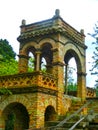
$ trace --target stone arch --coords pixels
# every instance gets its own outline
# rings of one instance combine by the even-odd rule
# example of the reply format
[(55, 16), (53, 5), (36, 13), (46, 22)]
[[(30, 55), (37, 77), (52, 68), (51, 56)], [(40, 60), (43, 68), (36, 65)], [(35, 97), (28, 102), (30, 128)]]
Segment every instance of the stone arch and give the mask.
[(76, 52), (76, 51), (72, 49), (68, 49), (70, 50), (67, 50), (66, 55), (65, 53), (64, 60), (65, 64), (68, 64), (69, 60), (73, 57), (74, 57), (77, 65), (77, 71), (78, 69), (81, 73), (82, 69), (81, 58), (80, 60), (79, 56)]
[(44, 58), (46, 62), (46, 71), (50, 73), (51, 73), (51, 69), (52, 67), (51, 64), (52, 66), (53, 57), (53, 53), (51, 49), (52, 49), (52, 47), (50, 43), (44, 43), (41, 47), (41, 61), (43, 57)]
[(54, 40), (50, 38), (45, 38), (41, 40), (40, 39), (39, 45), (41, 49), (43, 45), (43, 44), (48, 43), (50, 43), (53, 49), (54, 48), (56, 47), (56, 43), (55, 40)]
[[(81, 99), (83, 95), (84, 97), (84, 99), (86, 95), (85, 94), (85, 88), (86, 90), (85, 86), (86, 82), (85, 79), (86, 81), (85, 76), (86, 76), (85, 71), (86, 71), (85, 64), (85, 53), (84, 49), (79, 46), (77, 46), (77, 45), (72, 43), (68, 43), (68, 45), (66, 42), (65, 47), (66, 49), (64, 51), (65, 55), (64, 56), (64, 61), (66, 65), (66, 69), (68, 64), (68, 63), (71, 58), (74, 57), (76, 63), (77, 69), (77, 84), (78, 88), (77, 93), (78, 97), (81, 97)], [(66, 76), (65, 80), (67, 78)]]
[(67, 64), (70, 59), (70, 58), (74, 57), (77, 65), (77, 71), (80, 72), (85, 72), (85, 65), (84, 67), (85, 63), (85, 53), (83, 49), (78, 47), (78, 46), (72, 43), (67, 42), (65, 45), (64, 56), (65, 63)]
[(16, 102), (12, 103), (11, 103), (8, 105), (6, 107), (3, 111), (2, 115), (3, 117), (4, 125), (5, 129), (7, 129), (10, 128), (8, 129), (22, 130), (30, 128), (29, 127), (29, 116), (25, 106), (23, 104)]
[(11, 95), (7, 97), (5, 101), (0, 103), (0, 110), (3, 111), (6, 107), (7, 106), (11, 103), (16, 102), (23, 104), (23, 106), (27, 106), (27, 102), (29, 107), (28, 99), (25, 95), (21, 96), (17, 95)]
[(55, 108), (51, 105), (50, 105), (46, 107), (45, 114), (44, 113), (45, 119), (44, 117), (45, 121), (45, 122), (50, 121), (52, 121), (56, 119), (56, 113)]
[[(29, 106), (30, 108), (30, 105), (28, 101), (28, 97), (27, 99), (25, 95), (24, 95), (20, 97), (19, 95), (11, 95), (7, 98), (6, 99), (5, 101), (0, 103), (0, 112), (1, 110), (0, 117), (0, 125), (2, 125), (3, 130), (5, 127), (5, 119), (6, 119), (8, 114), (10, 114), (10, 109), (11, 110), (13, 110), (13, 107), (15, 107), (15, 105), (19, 107), (17, 108), (22, 108), (23, 109), (25, 114), (24, 115), (28, 117), (25, 119), (28, 119), (24, 121), (27, 121), (26, 128), (28, 125), (29, 120), (28, 111)], [(28, 109), (27, 107), (25, 106), (28, 106)], [(19, 113), (21, 113), (20, 110)], [(23, 118), (25, 117), (23, 116), (22, 116)], [(16, 110), (15, 113), (17, 110), (16, 108)], [(15, 129), (18, 130), (20, 129)], [(13, 111), (11, 111), (12, 113)], [(21, 125), (20, 127), (22, 127)]]
[(34, 42), (28, 42), (30, 43), (26, 44), (21, 48), (20, 53), (21, 55), (21, 53), (27, 56), (29, 51), (35, 52), (33, 51), (36, 50), (38, 47), (39, 49), (39, 47), (38, 43), (37, 43), (33, 41)]
[[(36, 51), (38, 47), (38, 44), (37, 43), (33, 41), (34, 42), (30, 42), (26, 44), (22, 47), (20, 48), (19, 55), (19, 70), (20, 74), (22, 72), (28, 72), (28, 64), (30, 56), (29, 55), (30, 51), (32, 54), (35, 62), (36, 60)], [(32, 63), (34, 64), (34, 71), (36, 67), (36, 62)]]
[(55, 48), (55, 41), (54, 40), (49, 38), (44, 38), (46, 39), (41, 40), (39, 43), (41, 51), (41, 61), (43, 57), (44, 58), (46, 62), (46, 71), (50, 73), (52, 73), (52, 65), (53, 57), (53, 53), (52, 49)]

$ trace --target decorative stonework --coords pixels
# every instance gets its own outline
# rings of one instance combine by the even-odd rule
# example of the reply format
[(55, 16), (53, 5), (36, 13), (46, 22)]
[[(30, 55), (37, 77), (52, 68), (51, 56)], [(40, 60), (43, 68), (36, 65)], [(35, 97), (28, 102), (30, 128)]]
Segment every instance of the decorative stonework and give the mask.
[[(19, 114), (17, 120), (15, 123), (15, 129), (17, 130), (16, 126), (18, 125), (18, 130), (22, 130), (27, 129), (22, 127), (26, 122), (29, 128), (37, 128), (44, 127), (45, 121), (50, 120), (55, 120), (55, 116), (65, 115), (71, 105), (71, 100), (64, 95), (65, 91), (64, 86), (64, 67), (67, 67), (68, 61), (73, 57), (75, 58), (77, 66), (77, 75), (78, 97), (85, 101), (86, 95), (86, 80), (85, 53), (86, 48), (85, 42), (85, 38), (84, 31), (79, 32), (72, 27), (61, 18), (59, 10), (56, 10), (54, 16), (50, 19), (35, 23), (27, 25), (25, 20), (22, 20), (21, 31), (20, 36), (17, 38), (20, 43), (19, 54), (19, 73), (14, 75), (4, 76), (0, 76), (0, 88), (5, 87), (12, 91), (13, 95), (6, 95), (1, 94), (0, 97), (1, 104), (0, 105), (0, 129), (3, 130), (5, 129), (5, 121), (9, 113), (13, 110), (15, 114)], [(32, 73), (28, 73), (29, 52), (34, 55), (34, 70)], [(44, 58), (46, 62), (46, 72), (43, 73), (41, 69), (42, 62), (42, 58)], [(21, 123), (19, 126), (17, 122)], [(25, 116), (26, 118), (28, 120), (25, 120)], [(1, 127), (2, 124), (2, 129)]]
[(16, 88), (25, 87), (31, 87), (38, 86), (51, 89), (56, 90), (57, 90), (57, 79), (55, 78), (53, 78), (53, 76), (49, 74), (47, 74), (40, 72), (34, 72), (32, 73), (26, 73), (13, 75), (7, 76), (1, 76), (0, 79), (0, 87)]
[(82, 44), (83, 44), (83, 43), (85, 36), (83, 33), (83, 30), (81, 34), (81, 32), (79, 32), (72, 27), (67, 23), (58, 15), (58, 16), (55, 17), (55, 16), (51, 19), (50, 19), (36, 23), (35, 23), (28, 25), (22, 25), (21, 28), (21, 34), (18, 38), (19, 43), (21, 41), (27, 40), (29, 37), (29, 41), (33, 36), (33, 38), (39, 36), (41, 36), (49, 34), (60, 33), (69, 38), (73, 41), (78, 42)]

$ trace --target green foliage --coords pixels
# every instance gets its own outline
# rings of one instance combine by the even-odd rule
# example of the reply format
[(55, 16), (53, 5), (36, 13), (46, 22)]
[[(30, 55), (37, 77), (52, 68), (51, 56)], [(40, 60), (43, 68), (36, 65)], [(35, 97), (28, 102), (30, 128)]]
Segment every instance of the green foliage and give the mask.
[(98, 97), (98, 87), (95, 87), (96, 97)]
[(68, 81), (68, 86), (73, 84), (74, 83), (74, 79), (73, 74), (76, 70), (74, 69), (76, 68), (70, 67), (69, 66), (68, 70), (67, 74), (68, 72), (68, 77), (67, 77), (68, 79), (67, 83)]
[[(33, 72), (34, 70), (35, 64), (34, 66), (35, 62), (35, 61), (34, 57), (30, 57), (29, 59), (28, 66), (28, 72)], [(42, 62), (41, 66), (41, 70), (42, 72), (46, 72), (45, 62)]]
[[(94, 38), (94, 42), (92, 43), (95, 47), (95, 51), (94, 49), (92, 60), (93, 59), (92, 65), (92, 69), (90, 70), (92, 75), (94, 75), (98, 76), (98, 25), (96, 24), (95, 23), (94, 32), (93, 34), (89, 34), (90, 36)], [(98, 80), (96, 80), (96, 83), (95, 85), (97, 88), (98, 84)]]
[(35, 61), (33, 57), (30, 57), (29, 59), (28, 68), (28, 72), (30, 72), (34, 71), (34, 63)]
[(13, 50), (13, 49), (7, 40), (5, 38), (4, 40), (0, 39), (0, 76), (4, 75), (8, 75), (17, 73), (18, 71), (18, 63), (15, 59), (16, 54)]
[(8, 116), (8, 117), (7, 121), (6, 119), (5, 130), (14, 130), (14, 126), (15, 118), (15, 114), (14, 113), (10, 113)]
[(7, 40), (5, 38), (4, 40), (0, 39), (0, 58), (2, 58), (4, 60), (15, 59), (16, 54), (13, 50), (13, 49)]
[(0, 93), (6, 95), (12, 95), (12, 92), (8, 89), (4, 87), (5, 88), (0, 88)]
[(68, 85), (68, 91), (77, 91), (77, 85), (72, 83)]
[(0, 61), (0, 74), (1, 76), (5, 75), (9, 75), (18, 73), (18, 62), (16, 60), (12, 59), (8, 60), (2, 61)]

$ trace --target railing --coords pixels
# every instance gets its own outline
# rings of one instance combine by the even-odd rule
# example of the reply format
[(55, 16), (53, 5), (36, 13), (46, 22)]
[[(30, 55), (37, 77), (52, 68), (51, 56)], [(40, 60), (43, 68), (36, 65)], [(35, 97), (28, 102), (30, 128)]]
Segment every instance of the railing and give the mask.
[(29, 87), (38, 86), (46, 88), (51, 88), (49, 89), (57, 90), (57, 82), (56, 78), (53, 77), (53, 75), (45, 73), (39, 72), (33, 72), (31, 73), (27, 73), (19, 74), (4, 76), (0, 76), (0, 88), (6, 87), (9, 88), (14, 88)]
[[(73, 118), (74, 116), (78, 114), (86, 107), (93, 102), (91, 101), (88, 102), (81, 107), (79, 108), (81, 109), (79, 109), (74, 113), (68, 117), (66, 118), (58, 124), (55, 126), (49, 127), (49, 130), (57, 130), (55, 129), (63, 126), (63, 124), (64, 124), (69, 120)], [(83, 120), (84, 118), (85, 117), (81, 118), (81, 120), (79, 122)]]
[[(88, 115), (84, 116), (77, 121), (71, 128), (68, 129), (70, 130), (74, 130), (75, 127), (82, 121), (87, 117), (87, 116)], [(84, 125), (84, 127), (85, 127), (85, 126)]]

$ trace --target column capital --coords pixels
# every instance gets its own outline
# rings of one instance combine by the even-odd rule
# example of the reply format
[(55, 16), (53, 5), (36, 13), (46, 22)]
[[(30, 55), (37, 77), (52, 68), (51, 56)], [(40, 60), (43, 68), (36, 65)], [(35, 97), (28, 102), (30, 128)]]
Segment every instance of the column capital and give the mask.
[(58, 66), (62, 66), (66, 65), (62, 62), (58, 61), (59, 62), (53, 62), (52, 64), (53, 66), (60, 65)]
[(38, 48), (35, 52), (37, 54), (41, 54), (41, 49)]
[(22, 55), (16, 55), (20, 58), (22, 58), (29, 59), (30, 57), (31, 56)]
[(82, 72), (77, 72), (78, 76), (86, 76), (87, 74), (88, 73)]

